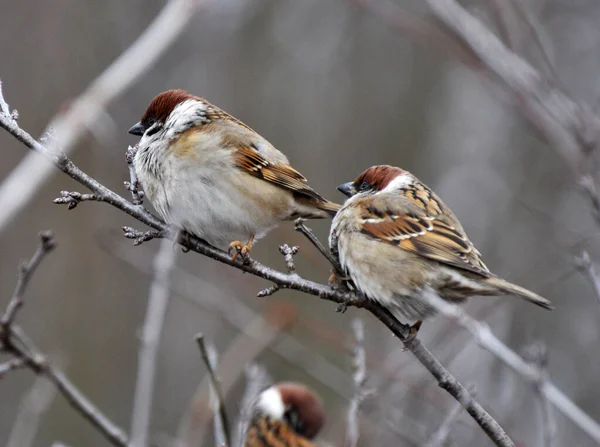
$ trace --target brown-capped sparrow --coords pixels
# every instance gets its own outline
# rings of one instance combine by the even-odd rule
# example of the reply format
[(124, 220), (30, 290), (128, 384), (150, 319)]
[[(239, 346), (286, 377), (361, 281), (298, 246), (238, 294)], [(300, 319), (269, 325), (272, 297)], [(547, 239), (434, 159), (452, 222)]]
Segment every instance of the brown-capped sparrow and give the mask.
[(331, 250), (338, 253), (341, 267), (365, 296), (383, 305), (398, 318), (418, 322), (413, 328), (418, 329), (421, 320), (436, 312), (420, 298), (422, 290), (430, 289), (449, 302), (459, 303), (473, 295), (512, 295), (520, 297), (547, 309), (553, 309), (548, 300), (530, 291), (499, 278), (492, 274), (482, 260), (481, 255), (468, 238), (458, 219), (436, 194), (409, 172), (396, 167), (384, 165), (370, 167), (351, 182), (341, 185), (337, 188), (349, 197), (333, 220), (329, 240)]
[(322, 402), (316, 394), (301, 384), (289, 382), (282, 382), (267, 389), (260, 394), (253, 409), (252, 416), (245, 440), (245, 447), (317, 447), (310, 440), (315, 437), (322, 427), (325, 420), (325, 412)]
[(312, 189), (303, 175), (290, 166), (287, 158), (264, 138), (243, 123), (207, 101), (182, 90), (169, 90), (158, 95), (151, 101), (140, 121), (129, 129), (130, 134), (142, 136), (134, 160), (135, 171), (146, 195), (156, 210), (167, 223), (194, 235), (217, 247), (236, 250), (246, 256), (255, 241), (284, 221), (299, 218), (326, 218), (335, 214), (340, 206), (325, 199)]

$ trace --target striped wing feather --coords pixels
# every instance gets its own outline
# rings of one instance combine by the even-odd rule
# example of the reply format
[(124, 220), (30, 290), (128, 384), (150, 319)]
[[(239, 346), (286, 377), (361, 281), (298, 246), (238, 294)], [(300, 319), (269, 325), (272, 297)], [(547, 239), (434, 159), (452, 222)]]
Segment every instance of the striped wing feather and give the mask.
[(416, 192), (414, 187), (408, 187), (397, 193), (386, 194), (384, 198), (379, 199), (375, 197), (376, 203), (366, 207), (366, 211), (362, 216), (362, 233), (423, 257), (478, 274), (484, 277), (492, 276), (488, 269), (481, 259), (481, 255), (468, 238), (455, 216), (436, 195), (420, 183)]

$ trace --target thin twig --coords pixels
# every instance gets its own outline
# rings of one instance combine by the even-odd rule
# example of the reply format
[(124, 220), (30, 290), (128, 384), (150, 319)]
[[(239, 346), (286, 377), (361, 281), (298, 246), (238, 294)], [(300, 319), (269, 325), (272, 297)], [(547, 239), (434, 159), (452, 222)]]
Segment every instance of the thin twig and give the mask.
[(215, 396), (216, 406), (215, 418), (220, 419), (222, 431), (222, 433), (218, 433), (218, 430), (215, 430), (215, 437), (217, 440), (217, 447), (224, 445), (227, 447), (231, 446), (230, 433), (230, 428), (224, 401), (224, 397), (220, 381), (215, 371), (216, 365), (211, 361), (205, 342), (203, 334), (198, 334), (195, 338), (200, 350), (202, 358), (207, 369), (211, 383), (211, 388)]
[[(48, 149), (51, 157), (61, 157), (70, 153), (86, 132), (105, 116), (108, 105), (131, 85), (140, 76), (148, 72), (150, 67), (173, 43), (189, 23), (197, 7), (209, 0), (169, 0), (154, 20), (130, 47), (125, 50), (119, 57), (96, 78), (81, 95), (70, 102), (67, 111), (58, 113), (47, 127), (53, 130), (54, 138), (49, 142)], [(52, 167), (47, 161), (33, 153), (25, 157), (3, 182), (0, 186), (0, 233), (33, 198), (36, 192), (49, 178), (52, 173)], [(2, 113), (15, 124), (14, 116)], [(0, 90), (0, 104), (5, 103)], [(2, 106), (3, 113), (9, 108)]]
[(594, 265), (587, 251), (584, 251), (579, 258), (576, 259), (576, 264), (578, 268), (584, 272), (590, 281), (593, 287), (596, 298), (600, 303), (600, 278), (597, 273)]
[(299, 246), (294, 246), (290, 247), (287, 243), (279, 246), (279, 251), (284, 257), (288, 273), (292, 275), (296, 274), (296, 269), (293, 256), (297, 254), (299, 250)]
[(23, 359), (29, 369), (39, 376), (43, 376), (49, 379), (72, 407), (87, 420), (113, 445), (119, 447), (129, 447), (127, 436), (123, 431), (111, 421), (84, 395), (75, 386), (61, 371), (50, 363), (46, 358), (28, 339), (18, 327), (13, 324), (9, 329), (8, 344), (4, 345), (5, 350), (18, 358)]
[(333, 266), (336, 271), (341, 272), (342, 270), (338, 260), (329, 250), (325, 248), (318, 238), (315, 235), (313, 231), (304, 224), (304, 219), (300, 218), (295, 221), (295, 230), (299, 232), (305, 236), (329, 262)]
[(74, 209), (80, 202), (87, 201), (104, 201), (102, 197), (98, 196), (95, 194), (82, 194), (78, 192), (60, 191), (61, 197), (55, 198), (52, 203), (59, 204), (67, 204), (68, 211)]
[(423, 291), (423, 299), (446, 317), (452, 319), (469, 332), (480, 346), (491, 353), (520, 375), (527, 381), (538, 385), (541, 395), (550, 402), (566, 417), (578, 426), (597, 442), (600, 442), (600, 425), (582, 410), (551, 382), (539, 367), (528, 362), (499, 340), (492, 332), (488, 325), (472, 318), (461, 308), (445, 301), (431, 291)]
[(245, 390), (239, 408), (238, 420), (236, 424), (237, 429), (234, 439), (233, 447), (244, 447), (246, 433), (251, 420), (253, 407), (258, 396), (272, 381), (266, 369), (262, 366), (256, 363), (252, 363), (245, 368)]
[(523, 354), (524, 358), (541, 371), (540, 379), (532, 384), (539, 402), (542, 415), (542, 421), (541, 430), (543, 447), (554, 447), (557, 432), (556, 421), (554, 415), (554, 411), (548, 399), (541, 393), (541, 386), (548, 377), (547, 367), (548, 361), (548, 351), (544, 341), (537, 341), (526, 347)]
[(56, 246), (52, 231), (42, 231), (38, 236), (40, 240), (39, 244), (34, 254), (30, 260), (20, 266), (18, 280), (14, 292), (5, 312), (0, 321), (0, 335), (8, 337), (10, 327), (14, 321), (18, 310), (23, 304), (23, 294), (33, 274), (36, 270), (40, 263), (49, 252)]
[(359, 419), (358, 415), (360, 407), (364, 400), (374, 394), (374, 390), (365, 389), (365, 385), (367, 381), (366, 358), (366, 351), (364, 345), (364, 324), (362, 320), (358, 318), (352, 321), (352, 328), (354, 336), (353, 351), (353, 363), (354, 371), (353, 378), (355, 389), (348, 409), (347, 418), (346, 440), (344, 444), (347, 447), (357, 447), (359, 438)]
[[(189, 241), (189, 248), (198, 253), (243, 271), (268, 280), (282, 288), (289, 288), (313, 295), (339, 304), (365, 308), (390, 329), (437, 380), (439, 385), (459, 401), (465, 400), (468, 395), (467, 391), (415, 337), (411, 341), (409, 328), (396, 320), (388, 311), (377, 304), (351, 292), (335, 290), (331, 287), (301, 278), (297, 275), (286, 274), (267, 267), (253, 260), (246, 264), (240, 259), (233, 261), (228, 254), (191, 235)], [(95, 193), (103, 196), (108, 203), (156, 230), (163, 231), (169, 230), (167, 225), (142, 207), (133, 204), (106, 187), (93, 178), (86, 174), (64, 155), (58, 157), (48, 153), (45, 147), (38, 142), (6, 116), (0, 114), (0, 126), (29, 148), (47, 157), (57, 168)], [(514, 447), (513, 443), (498, 423), (472, 398), (466, 408), (469, 413), (497, 446)]]
[(20, 358), (15, 358), (0, 364), (0, 380), (7, 374), (12, 371), (19, 369), (25, 368), (27, 366), (24, 360)]
[(17, 311), (23, 302), (22, 297), (28, 285), (32, 275), (43, 258), (55, 245), (51, 232), (41, 232), (40, 237), (40, 245), (31, 259), (21, 270), (15, 291), (0, 324), (0, 346), (1, 350), (14, 356), (16, 361), (21, 362), (38, 376), (46, 378), (55, 385), (58, 390), (72, 407), (92, 424), (113, 446), (124, 447), (128, 446), (127, 437), (121, 429), (113, 423), (92, 404), (70, 381), (59, 369), (53, 366), (14, 322)]
[(132, 196), (132, 201), (134, 205), (141, 205), (143, 202), (144, 192), (140, 189), (141, 187), (140, 183), (138, 179), (135, 171), (134, 162), (135, 155), (138, 149), (138, 143), (133, 147), (129, 145), (125, 155), (130, 175), (130, 182), (124, 182), (126, 189), (131, 192)]
[(140, 345), (138, 371), (136, 381), (132, 416), (131, 437), (131, 446), (136, 447), (147, 447), (148, 439), (158, 352), (160, 340), (169, 298), (169, 283), (170, 273), (175, 263), (176, 251), (169, 240), (163, 239), (154, 261), (154, 277), (150, 289), (148, 303)]

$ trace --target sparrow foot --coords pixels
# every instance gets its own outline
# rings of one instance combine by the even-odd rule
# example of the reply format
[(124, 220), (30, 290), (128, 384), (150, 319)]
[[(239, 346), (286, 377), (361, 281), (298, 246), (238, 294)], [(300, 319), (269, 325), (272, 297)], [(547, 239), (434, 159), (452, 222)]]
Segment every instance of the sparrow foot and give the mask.
[(181, 233), (178, 239), (178, 241), (174, 241), (173, 243), (174, 247), (178, 242), (181, 246), (181, 249), (183, 253), (188, 253), (191, 249), (191, 235), (189, 232), (185, 231), (181, 231)]
[(329, 286), (335, 289), (348, 289), (346, 283), (348, 281), (351, 279), (348, 275), (343, 275), (338, 272), (334, 271), (330, 276), (328, 280), (328, 282)]
[(407, 350), (406, 344), (415, 339), (421, 326), (422, 326), (423, 322), (424, 321), (420, 320), (414, 323), (414, 324), (410, 326), (409, 331), (409, 336), (404, 340), (404, 344), (403, 351)]
[(254, 236), (251, 236), (248, 240), (246, 245), (239, 241), (232, 241), (227, 252), (231, 255), (233, 251), (232, 262), (235, 262), (238, 256), (241, 256), (244, 264), (249, 264), (251, 260), (249, 255), (251, 251), (254, 240)]

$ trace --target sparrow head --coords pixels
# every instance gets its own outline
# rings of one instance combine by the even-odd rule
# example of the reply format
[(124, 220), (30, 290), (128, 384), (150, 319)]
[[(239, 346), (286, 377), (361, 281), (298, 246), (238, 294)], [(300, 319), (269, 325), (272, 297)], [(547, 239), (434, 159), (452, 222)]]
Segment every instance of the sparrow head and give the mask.
[(309, 439), (315, 437), (322, 427), (325, 420), (325, 411), (322, 402), (318, 396), (306, 387), (300, 384), (289, 382), (282, 382), (267, 389), (261, 393), (255, 406), (255, 412), (256, 416), (270, 417), (276, 420), (285, 422), (297, 433)]
[(399, 168), (387, 165), (377, 165), (369, 168), (363, 172), (352, 182), (345, 183), (337, 187), (338, 190), (348, 197), (352, 197), (356, 195), (372, 195), (384, 191), (390, 191), (398, 189), (408, 185), (413, 181), (413, 176), (409, 173)]
[(163, 137), (167, 132), (173, 136), (195, 126), (205, 120), (204, 112), (206, 109), (206, 103), (203, 99), (193, 95), (181, 89), (176, 89), (163, 92), (157, 95), (150, 103), (142, 116), (140, 121), (132, 126), (127, 133), (139, 136), (150, 141), (156, 138)]

